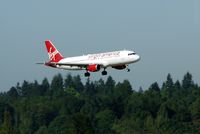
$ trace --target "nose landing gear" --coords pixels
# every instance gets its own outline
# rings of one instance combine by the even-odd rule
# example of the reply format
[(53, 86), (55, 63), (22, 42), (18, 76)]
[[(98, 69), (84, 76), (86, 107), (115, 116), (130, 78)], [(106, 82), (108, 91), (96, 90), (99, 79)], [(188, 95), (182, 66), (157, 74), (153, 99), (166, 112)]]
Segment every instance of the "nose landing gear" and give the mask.
[(128, 66), (129, 65), (126, 66), (127, 72), (130, 72), (130, 70)]

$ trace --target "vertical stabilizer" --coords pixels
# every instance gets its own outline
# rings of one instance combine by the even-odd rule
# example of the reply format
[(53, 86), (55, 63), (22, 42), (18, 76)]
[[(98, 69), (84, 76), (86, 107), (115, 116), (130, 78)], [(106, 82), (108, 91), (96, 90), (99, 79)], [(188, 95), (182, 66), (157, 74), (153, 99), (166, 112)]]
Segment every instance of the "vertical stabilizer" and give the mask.
[(51, 41), (47, 40), (46, 39), (45, 43), (47, 50), (49, 56), (50, 62), (59, 62), (62, 58), (63, 60), (63, 57), (52, 43)]

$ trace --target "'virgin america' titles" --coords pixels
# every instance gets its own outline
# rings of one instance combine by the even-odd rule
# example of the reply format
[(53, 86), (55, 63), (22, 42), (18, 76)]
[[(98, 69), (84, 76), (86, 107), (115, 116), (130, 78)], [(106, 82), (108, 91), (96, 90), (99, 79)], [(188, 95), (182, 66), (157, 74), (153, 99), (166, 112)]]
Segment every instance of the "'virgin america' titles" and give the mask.
[(120, 56), (120, 52), (118, 51), (116, 52), (111, 52), (105, 53), (95, 54), (89, 55), (88, 59), (91, 60), (101, 59), (108, 58), (119, 57)]

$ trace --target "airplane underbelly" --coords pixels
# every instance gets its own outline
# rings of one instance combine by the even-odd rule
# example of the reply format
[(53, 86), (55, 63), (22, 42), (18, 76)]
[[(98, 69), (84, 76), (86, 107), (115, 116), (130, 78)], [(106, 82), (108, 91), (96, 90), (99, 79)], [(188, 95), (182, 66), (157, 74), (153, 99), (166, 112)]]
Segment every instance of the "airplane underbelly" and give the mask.
[(119, 58), (114, 60), (112, 59), (108, 60), (109, 66), (118, 65), (128, 64), (133, 62), (132, 59), (129, 59), (125, 57), (121, 57)]
[(74, 66), (70, 66), (60, 65), (62, 66), (57, 66), (57, 68), (67, 70), (85, 70), (85, 68), (84, 67)]

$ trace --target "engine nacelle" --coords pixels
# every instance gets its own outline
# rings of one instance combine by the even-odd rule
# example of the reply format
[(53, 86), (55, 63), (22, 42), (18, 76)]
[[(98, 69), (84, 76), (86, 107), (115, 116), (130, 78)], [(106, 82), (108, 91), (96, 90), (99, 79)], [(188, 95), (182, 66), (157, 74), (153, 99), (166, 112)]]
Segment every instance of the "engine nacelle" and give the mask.
[(87, 70), (91, 72), (95, 72), (100, 70), (100, 65), (94, 64), (90, 65), (88, 65), (87, 68)]
[(119, 70), (121, 70), (126, 68), (126, 65), (122, 65), (118, 66), (113, 66), (111, 67)]

